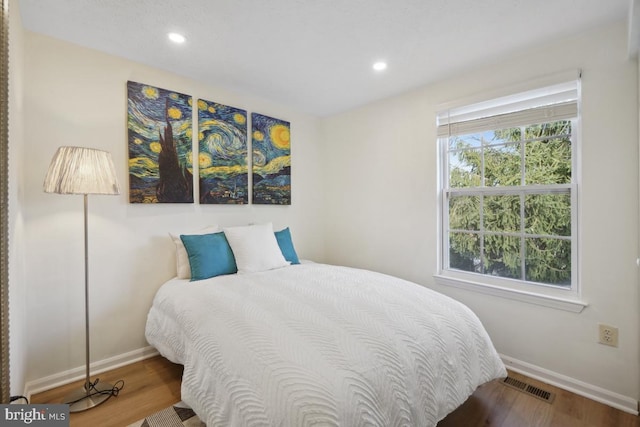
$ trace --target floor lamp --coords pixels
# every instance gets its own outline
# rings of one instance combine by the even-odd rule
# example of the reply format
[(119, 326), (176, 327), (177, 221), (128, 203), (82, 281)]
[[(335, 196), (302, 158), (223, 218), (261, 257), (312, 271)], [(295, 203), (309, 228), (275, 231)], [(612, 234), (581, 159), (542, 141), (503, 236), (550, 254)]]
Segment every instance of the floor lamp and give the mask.
[(102, 403), (112, 395), (113, 385), (104, 383), (92, 383), (90, 379), (90, 354), (88, 266), (88, 222), (87, 215), (89, 194), (116, 195), (120, 193), (111, 154), (105, 151), (87, 148), (63, 146), (58, 148), (50, 164), (44, 183), (44, 191), (48, 193), (67, 194), (80, 194), (84, 196), (84, 258), (85, 290), (86, 376), (84, 386), (65, 398), (64, 403), (68, 403), (70, 412), (78, 412), (92, 408)]

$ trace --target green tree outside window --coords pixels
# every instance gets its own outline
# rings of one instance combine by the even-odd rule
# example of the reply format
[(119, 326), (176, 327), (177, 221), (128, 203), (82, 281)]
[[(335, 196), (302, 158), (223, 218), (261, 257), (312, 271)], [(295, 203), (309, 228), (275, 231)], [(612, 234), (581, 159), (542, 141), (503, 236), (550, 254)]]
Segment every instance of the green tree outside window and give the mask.
[[(572, 173), (572, 122), (568, 120), (547, 123), (450, 137), (448, 141), (449, 187), (448, 205), (449, 209), (449, 268), (471, 272), (561, 286), (571, 286), (571, 191)], [(536, 192), (535, 186), (545, 186), (544, 191)]]

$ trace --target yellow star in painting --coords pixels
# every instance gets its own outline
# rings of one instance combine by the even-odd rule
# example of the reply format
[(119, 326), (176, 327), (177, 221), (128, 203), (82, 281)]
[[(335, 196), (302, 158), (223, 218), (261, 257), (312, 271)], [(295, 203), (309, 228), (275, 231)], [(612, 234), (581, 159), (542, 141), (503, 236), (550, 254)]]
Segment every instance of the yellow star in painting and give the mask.
[(270, 137), (273, 145), (277, 148), (285, 150), (290, 148), (290, 132), (288, 127), (284, 125), (280, 124), (276, 124), (270, 128)]

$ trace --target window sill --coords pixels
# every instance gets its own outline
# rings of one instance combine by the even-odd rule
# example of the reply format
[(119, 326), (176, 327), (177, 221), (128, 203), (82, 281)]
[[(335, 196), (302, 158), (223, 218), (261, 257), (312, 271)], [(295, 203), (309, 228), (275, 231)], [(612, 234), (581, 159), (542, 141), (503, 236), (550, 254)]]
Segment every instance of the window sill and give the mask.
[(495, 296), (557, 309), (576, 313), (580, 313), (589, 303), (576, 299), (558, 297), (518, 290), (510, 289), (498, 286), (481, 283), (443, 275), (433, 275), (435, 282), (440, 285), (449, 286)]

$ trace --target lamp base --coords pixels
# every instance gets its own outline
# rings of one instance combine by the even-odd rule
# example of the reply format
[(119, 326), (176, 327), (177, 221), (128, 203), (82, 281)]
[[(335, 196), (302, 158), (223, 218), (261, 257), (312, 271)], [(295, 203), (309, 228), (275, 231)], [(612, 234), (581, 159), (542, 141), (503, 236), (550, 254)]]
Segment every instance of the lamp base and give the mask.
[(112, 396), (114, 387), (112, 384), (99, 382), (94, 385), (90, 385), (91, 389), (87, 393), (86, 385), (79, 389), (78, 389), (66, 396), (63, 403), (69, 404), (69, 412), (79, 412), (90, 409), (101, 404)]

